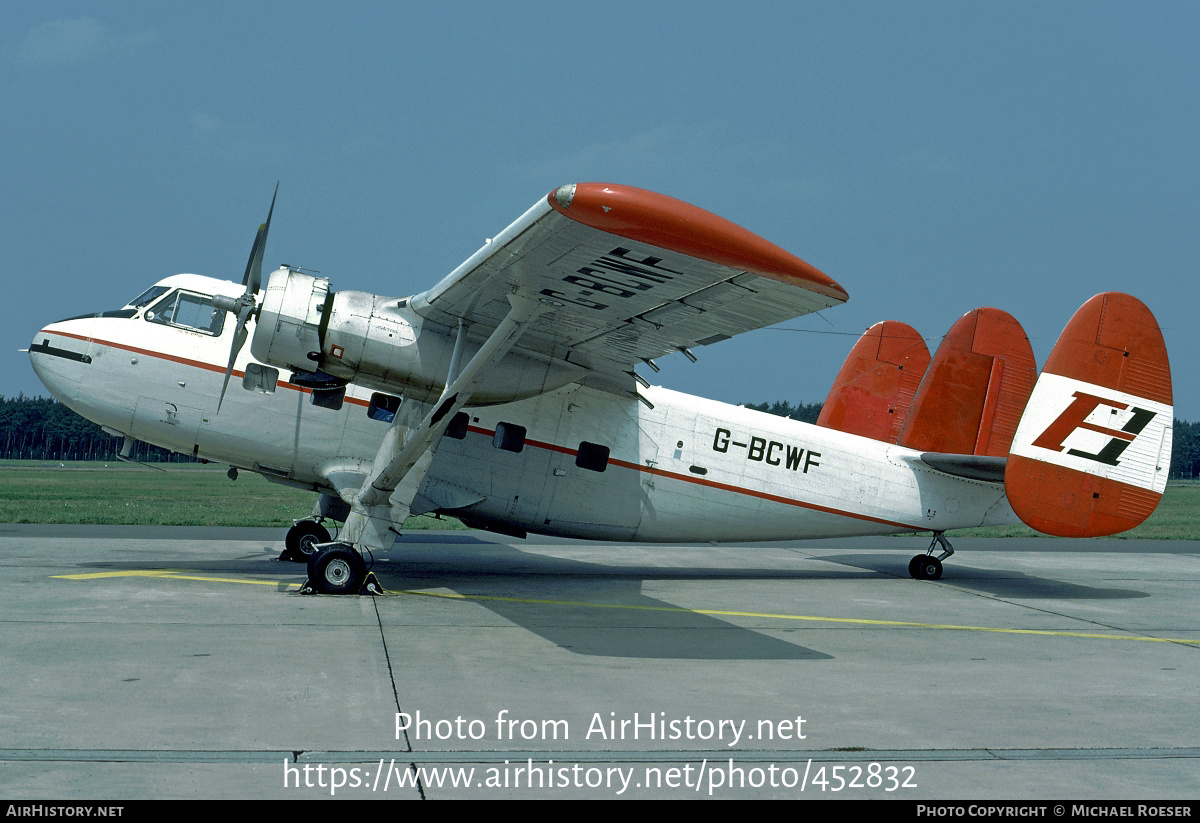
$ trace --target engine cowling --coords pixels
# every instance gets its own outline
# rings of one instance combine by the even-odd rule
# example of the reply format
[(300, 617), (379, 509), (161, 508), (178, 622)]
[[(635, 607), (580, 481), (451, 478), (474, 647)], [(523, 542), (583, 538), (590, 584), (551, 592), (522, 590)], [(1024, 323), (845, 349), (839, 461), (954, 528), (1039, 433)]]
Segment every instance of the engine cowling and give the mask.
[[(328, 279), (283, 267), (271, 274), (264, 292), (251, 346), (254, 357), (264, 362), (301, 371), (318, 371), (369, 387), (432, 402), (443, 392), (458, 330), (427, 321), (410, 308), (406, 299), (351, 291), (333, 292)], [(548, 392), (577, 380), (586, 370), (566, 363), (515, 349), (493, 367), (472, 395), (472, 406), (508, 402)], [(467, 335), (459, 366), (467, 364), (484, 340)]]

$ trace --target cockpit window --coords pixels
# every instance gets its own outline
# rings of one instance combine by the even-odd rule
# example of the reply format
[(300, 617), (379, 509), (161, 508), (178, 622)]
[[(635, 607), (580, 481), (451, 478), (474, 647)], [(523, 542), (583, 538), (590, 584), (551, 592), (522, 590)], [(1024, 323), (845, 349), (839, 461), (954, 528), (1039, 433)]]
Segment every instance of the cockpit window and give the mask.
[(146, 305), (163, 294), (168, 290), (168, 286), (156, 285), (148, 289), (128, 304), (128, 306), (137, 309)]
[(181, 327), (207, 334), (219, 336), (223, 328), (226, 312), (214, 307), (210, 296), (181, 291), (176, 291), (147, 310), (144, 316), (147, 321)]

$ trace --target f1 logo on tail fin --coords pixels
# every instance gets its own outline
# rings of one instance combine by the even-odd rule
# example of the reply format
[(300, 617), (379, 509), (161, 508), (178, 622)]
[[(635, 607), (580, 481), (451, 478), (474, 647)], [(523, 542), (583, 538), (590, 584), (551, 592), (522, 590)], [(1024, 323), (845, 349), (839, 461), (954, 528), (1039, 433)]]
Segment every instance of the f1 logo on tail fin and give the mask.
[[(1068, 454), (1112, 466), (1118, 466), (1120, 456), (1157, 414), (1153, 411), (1100, 397), (1076, 390), (1070, 405), (1033, 441), (1032, 446), (1061, 452), (1068, 437), (1080, 428), (1110, 436), (1108, 443), (1095, 454), (1078, 449), (1068, 449)], [(1132, 416), (1119, 430), (1088, 422), (1088, 418), (1101, 406), (1106, 406), (1116, 411), (1132, 410)]]
[(1021, 419), (1010, 454), (1161, 493), (1165, 486), (1171, 449), (1172, 407), (1145, 397), (1043, 371)]

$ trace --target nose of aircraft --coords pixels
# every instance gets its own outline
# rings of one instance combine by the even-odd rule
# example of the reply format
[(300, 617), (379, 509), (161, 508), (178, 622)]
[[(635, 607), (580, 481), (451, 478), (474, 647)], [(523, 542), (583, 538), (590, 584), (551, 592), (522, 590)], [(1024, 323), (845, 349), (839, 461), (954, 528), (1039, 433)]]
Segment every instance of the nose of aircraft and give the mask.
[(77, 397), (80, 383), (84, 376), (83, 371), (91, 365), (87, 329), (76, 328), (87, 321), (74, 320), (55, 323), (44, 328), (35, 335), (29, 349), (31, 365), (39, 378), (53, 396), (68, 404)]

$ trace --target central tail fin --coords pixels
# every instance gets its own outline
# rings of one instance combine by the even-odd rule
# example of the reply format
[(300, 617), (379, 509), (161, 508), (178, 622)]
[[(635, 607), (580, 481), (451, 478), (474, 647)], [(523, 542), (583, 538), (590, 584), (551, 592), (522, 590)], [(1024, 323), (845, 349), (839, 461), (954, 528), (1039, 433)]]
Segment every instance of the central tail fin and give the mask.
[(1034, 384), (1036, 365), (1031, 346), (1020, 324), (1009, 313), (993, 308), (980, 308), (967, 313), (954, 324), (937, 350), (926, 372), (899, 437), (899, 445), (926, 452), (1003, 457), (1007, 454), (1023, 410)]
[(1135, 527), (1151, 514), (1161, 498), (1169, 472), (1173, 418), (1170, 369), (1162, 334), (1150, 310), (1136, 298), (1121, 293), (1105, 293), (1092, 298), (1072, 317), (1049, 356), (1018, 427), (1005, 472), (1005, 490), (1011, 506), (1024, 523), (1046, 534), (1081, 537), (1110, 535)]

